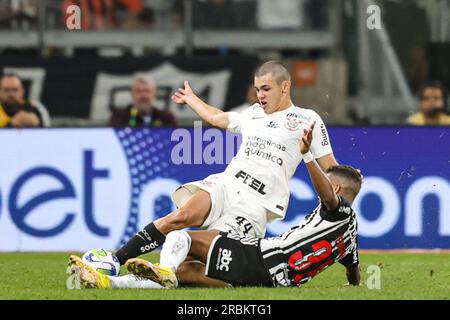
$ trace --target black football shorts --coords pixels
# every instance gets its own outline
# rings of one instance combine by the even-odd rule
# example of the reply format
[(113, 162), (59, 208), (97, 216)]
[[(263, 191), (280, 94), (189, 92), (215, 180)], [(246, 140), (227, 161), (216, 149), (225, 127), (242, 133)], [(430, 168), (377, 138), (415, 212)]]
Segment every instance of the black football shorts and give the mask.
[(268, 270), (264, 266), (259, 246), (259, 239), (250, 237), (241, 238), (239, 241), (236, 237), (232, 238), (225, 233), (222, 233), (215, 238), (211, 244), (208, 254), (206, 269), (206, 275), (210, 277), (222, 280), (234, 286), (258, 286), (273, 287), (274, 285)]

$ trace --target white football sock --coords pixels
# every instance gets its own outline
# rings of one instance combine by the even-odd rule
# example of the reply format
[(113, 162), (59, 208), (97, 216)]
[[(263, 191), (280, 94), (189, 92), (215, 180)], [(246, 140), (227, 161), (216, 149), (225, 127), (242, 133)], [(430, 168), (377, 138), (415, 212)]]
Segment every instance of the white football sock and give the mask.
[(174, 231), (167, 234), (165, 242), (163, 245), (160, 255), (160, 265), (165, 267), (169, 267), (175, 272), (179, 266), (186, 258), (190, 249), (191, 243), (191, 238), (187, 232), (183, 230)]
[(164, 289), (166, 288), (157, 283), (150, 280), (146, 279), (130, 274), (122, 276), (117, 277), (111, 276), (109, 277), (110, 283), (112, 289), (128, 289), (126, 288), (133, 289)]

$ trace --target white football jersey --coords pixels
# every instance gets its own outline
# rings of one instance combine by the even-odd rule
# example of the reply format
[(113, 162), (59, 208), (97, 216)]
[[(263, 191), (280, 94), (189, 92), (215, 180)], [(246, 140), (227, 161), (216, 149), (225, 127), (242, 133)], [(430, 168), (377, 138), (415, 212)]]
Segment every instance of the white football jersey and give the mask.
[(269, 211), (268, 221), (284, 218), (288, 206), (290, 194), (288, 183), (302, 160), (302, 155), (300, 149), (300, 140), (303, 135), (303, 130), (309, 127), (312, 122), (317, 121), (313, 133), (313, 139), (310, 151), (316, 159), (332, 153), (332, 149), (326, 128), (321, 118), (314, 110), (297, 107), (293, 105), (285, 110), (267, 115), (259, 104), (255, 104), (240, 113), (230, 112), (228, 130), (242, 134), (242, 143), (236, 155), (225, 170), (226, 175), (235, 179), (242, 190), (246, 190), (254, 197), (251, 201), (257, 201)]

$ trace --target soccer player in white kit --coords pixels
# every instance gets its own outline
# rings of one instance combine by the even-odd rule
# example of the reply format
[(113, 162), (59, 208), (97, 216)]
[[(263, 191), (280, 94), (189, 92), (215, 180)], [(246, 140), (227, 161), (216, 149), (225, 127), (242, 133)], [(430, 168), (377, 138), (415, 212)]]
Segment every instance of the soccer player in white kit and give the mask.
[(315, 111), (298, 107), (293, 104), (290, 96), (291, 80), (289, 72), (279, 61), (269, 61), (260, 66), (255, 73), (254, 84), (259, 102), (240, 113), (226, 112), (207, 104), (195, 95), (188, 82), (171, 97), (175, 103), (189, 105), (202, 119), (213, 126), (242, 134), (242, 145), (224, 172), (208, 176), (204, 180), (188, 183), (177, 189), (172, 197), (178, 209), (149, 224), (118, 250), (116, 254), (121, 264), (132, 258), (151, 251), (162, 245), (168, 232), (189, 227), (205, 227), (209, 230), (217, 230), (262, 238), (265, 234), (267, 222), (277, 219), (283, 219), (288, 206), (290, 193), (288, 183), (303, 158), (298, 145), (304, 131), (315, 121), (311, 153), (324, 171), (337, 164), (333, 154), (327, 130), (321, 118)]

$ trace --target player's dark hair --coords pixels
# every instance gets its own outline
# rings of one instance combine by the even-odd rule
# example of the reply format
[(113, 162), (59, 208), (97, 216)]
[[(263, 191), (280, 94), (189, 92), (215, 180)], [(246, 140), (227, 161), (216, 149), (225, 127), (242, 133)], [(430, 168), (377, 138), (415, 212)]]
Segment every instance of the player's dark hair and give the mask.
[(448, 90), (441, 82), (437, 81), (427, 81), (421, 85), (417, 93), (419, 100), (423, 100), (424, 96), (425, 90), (431, 88), (435, 89), (439, 89), (442, 93), (443, 98), (444, 102), (444, 110), (448, 112), (450, 111), (448, 108)]
[(327, 169), (327, 173), (331, 174), (344, 179), (347, 180), (350, 184), (350, 188), (355, 198), (359, 192), (361, 188), (362, 182), (362, 176), (360, 172), (353, 167), (348, 165), (336, 165), (338, 166), (333, 166)]
[(279, 61), (275, 60), (271, 60), (266, 62), (262, 64), (256, 69), (255, 74), (256, 77), (259, 77), (272, 73), (277, 83), (280, 84), (284, 81), (290, 81), (291, 77), (289, 72), (287, 68)]

